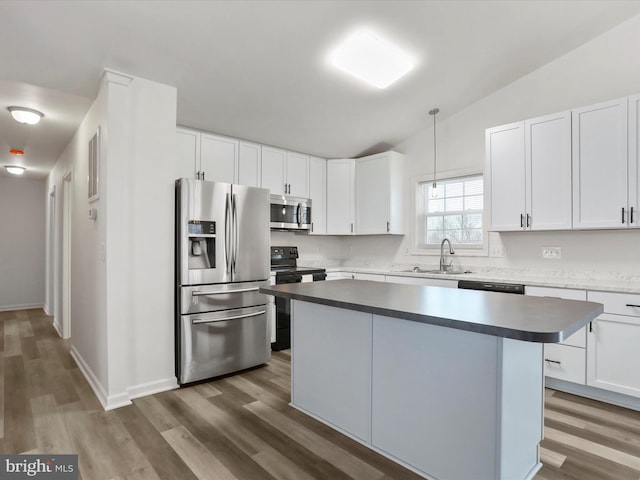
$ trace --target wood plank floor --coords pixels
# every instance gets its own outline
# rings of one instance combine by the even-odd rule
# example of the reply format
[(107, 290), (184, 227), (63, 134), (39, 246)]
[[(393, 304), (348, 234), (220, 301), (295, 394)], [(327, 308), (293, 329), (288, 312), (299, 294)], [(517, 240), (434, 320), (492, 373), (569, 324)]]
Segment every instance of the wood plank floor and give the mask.
[[(0, 452), (5, 453), (79, 453), (80, 477), (86, 480), (200, 479), (223, 480), (342, 480), (419, 480), (418, 476), (288, 406), (290, 373), (290, 357), (288, 351), (275, 353), (268, 366), (198, 385), (135, 400), (131, 406), (108, 412), (104, 412), (69, 354), (69, 344), (58, 337), (49, 318), (40, 310), (0, 312)], [(640, 413), (562, 393), (548, 390), (546, 394), (545, 437), (540, 448), (544, 466), (535, 480), (640, 480)]]

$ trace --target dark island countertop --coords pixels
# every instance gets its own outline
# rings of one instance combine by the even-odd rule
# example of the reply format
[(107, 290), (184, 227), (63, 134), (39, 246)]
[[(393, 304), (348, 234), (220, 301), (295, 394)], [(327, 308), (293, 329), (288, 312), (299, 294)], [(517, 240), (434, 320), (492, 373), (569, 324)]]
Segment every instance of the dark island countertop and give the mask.
[(261, 293), (340, 308), (347, 309), (496, 336), (532, 342), (553, 343), (561, 342), (594, 319), (603, 312), (603, 306), (599, 303), (552, 298), (458, 289), (441, 287), (421, 286), (346, 279), (341, 280), (275, 285), (260, 288)]

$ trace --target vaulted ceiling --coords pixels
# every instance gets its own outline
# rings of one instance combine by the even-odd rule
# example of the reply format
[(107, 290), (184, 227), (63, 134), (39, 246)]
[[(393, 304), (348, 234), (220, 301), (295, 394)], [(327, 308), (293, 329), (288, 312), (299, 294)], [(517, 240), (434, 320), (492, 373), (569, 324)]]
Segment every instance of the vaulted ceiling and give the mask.
[[(64, 148), (97, 94), (99, 77), (104, 67), (174, 86), (178, 88), (178, 124), (330, 158), (356, 156), (392, 147), (428, 124), (428, 110), (436, 105), (444, 118), (562, 55), (640, 12), (640, 1), (579, 0), (559, 1), (327, 1), (5, 1), (0, 2), (0, 165), (16, 163), (7, 152), (11, 147), (26, 150), (22, 163), (29, 167), (28, 176), (44, 178)], [(417, 61), (413, 72), (385, 90), (368, 87), (329, 66), (328, 55), (337, 43), (359, 27), (369, 29), (401, 46)], [(16, 124), (5, 109), (13, 104), (39, 109), (46, 117), (35, 127)]]

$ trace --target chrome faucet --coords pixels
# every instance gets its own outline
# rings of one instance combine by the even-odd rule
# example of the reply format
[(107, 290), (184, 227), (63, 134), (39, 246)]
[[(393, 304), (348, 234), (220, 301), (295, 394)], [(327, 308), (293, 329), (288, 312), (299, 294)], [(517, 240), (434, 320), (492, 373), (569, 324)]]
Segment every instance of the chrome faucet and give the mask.
[(440, 272), (446, 272), (451, 271), (452, 267), (452, 260), (445, 264), (445, 258), (444, 245), (446, 241), (449, 245), (449, 254), (451, 255), (455, 253), (450, 240), (448, 238), (444, 238), (441, 244), (440, 268)]

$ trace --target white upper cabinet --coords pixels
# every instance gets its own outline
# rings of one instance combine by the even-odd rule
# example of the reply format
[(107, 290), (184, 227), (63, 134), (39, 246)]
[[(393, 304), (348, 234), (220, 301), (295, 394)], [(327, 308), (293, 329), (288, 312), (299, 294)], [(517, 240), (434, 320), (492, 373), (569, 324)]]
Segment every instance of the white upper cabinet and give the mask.
[(356, 159), (355, 164), (355, 234), (403, 234), (402, 192), (403, 170), (403, 155), (395, 152), (387, 152)]
[(286, 152), (287, 151), (267, 146), (262, 146), (262, 159), (261, 182), (261, 186), (270, 190), (272, 194), (286, 195), (285, 174)]
[(486, 130), (486, 154), (487, 166), (485, 174), (489, 220), (489, 230), (504, 231), (521, 230), (525, 228), (525, 168), (524, 121), (493, 128)]
[(310, 235), (319, 235), (326, 234), (326, 186), (327, 162), (325, 159), (311, 156), (309, 159), (309, 196), (312, 201), (312, 221)]
[(201, 134), (201, 149), (200, 178), (205, 180), (232, 183), (237, 183), (239, 141), (235, 139), (209, 134)]
[(620, 99), (574, 110), (573, 115), (573, 228), (617, 228), (626, 227), (628, 220), (628, 174), (627, 135), (628, 131), (627, 112), (627, 97)]
[(487, 160), (487, 189), (489, 196), (490, 229), (499, 231), (520, 230), (570, 230), (572, 225), (571, 166), (571, 112), (562, 112), (557, 114), (550, 115), (487, 130), (486, 136)]
[(572, 228), (571, 127), (571, 112), (567, 111), (530, 120), (525, 121), (526, 199), (526, 208), (525, 227), (534, 230), (567, 230)]
[(629, 97), (629, 136), (628, 140), (629, 144), (628, 181), (628, 207), (627, 226), (635, 228), (640, 227), (640, 218), (638, 217), (640, 205), (640, 95)]
[(305, 198), (309, 196), (309, 156), (271, 147), (262, 146), (262, 180), (261, 184), (263, 188), (268, 188), (272, 194), (283, 195), (290, 195)]
[(261, 181), (261, 159), (262, 149), (261, 145), (248, 142), (240, 141), (239, 146), (238, 176), (237, 183), (243, 185), (256, 187), (260, 187)]
[(287, 186), (288, 195), (307, 198), (309, 197), (309, 156), (303, 154), (292, 152), (287, 152), (285, 168), (286, 177), (285, 178)]
[(326, 210), (327, 234), (333, 235), (354, 234), (354, 229), (355, 183), (355, 159), (329, 159), (327, 162), (327, 181)]
[(177, 160), (176, 167), (175, 178), (197, 178), (196, 172), (199, 171), (200, 147), (200, 132), (180, 127), (178, 127), (176, 133)]

